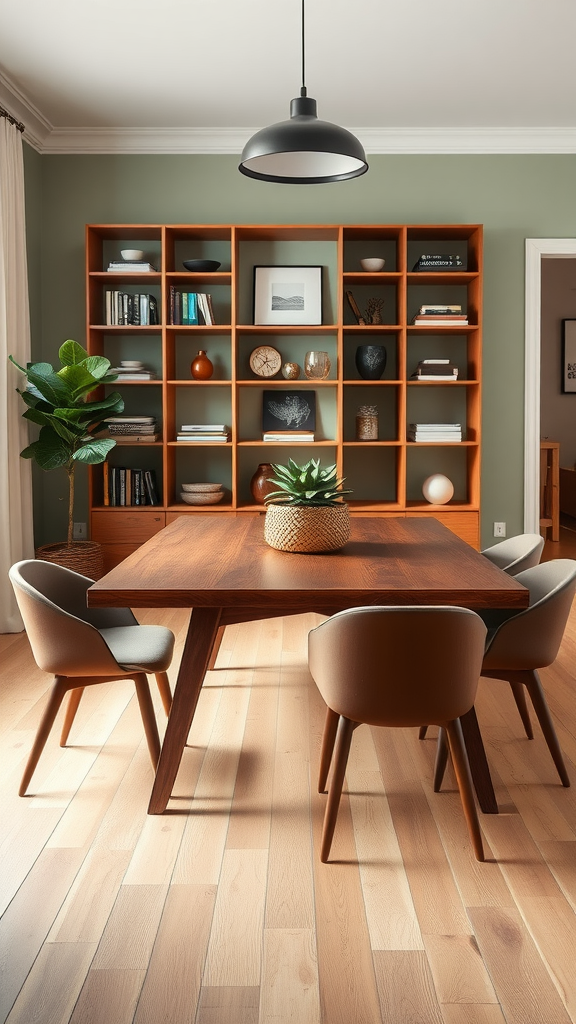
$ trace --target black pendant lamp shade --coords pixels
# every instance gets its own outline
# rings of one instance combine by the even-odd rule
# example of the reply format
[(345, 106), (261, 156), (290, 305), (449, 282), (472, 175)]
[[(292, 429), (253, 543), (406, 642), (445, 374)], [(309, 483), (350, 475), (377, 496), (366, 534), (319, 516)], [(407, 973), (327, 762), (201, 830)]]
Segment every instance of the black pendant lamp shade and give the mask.
[(294, 184), (311, 184), (345, 180), (359, 176), (369, 170), (363, 147), (352, 133), (332, 123), (318, 119), (316, 100), (307, 96), (304, 78), (304, 0), (302, 0), (302, 84), (300, 96), (291, 100), (290, 119), (276, 123), (259, 131), (248, 141), (242, 153), (239, 169), (246, 176), (265, 181)]

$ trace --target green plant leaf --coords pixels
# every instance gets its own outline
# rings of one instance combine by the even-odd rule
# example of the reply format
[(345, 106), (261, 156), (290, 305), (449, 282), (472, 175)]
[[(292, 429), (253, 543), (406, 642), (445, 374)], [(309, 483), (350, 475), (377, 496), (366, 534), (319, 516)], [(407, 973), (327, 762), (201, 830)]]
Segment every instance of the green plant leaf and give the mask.
[(59, 370), (57, 375), (61, 380), (65, 381), (72, 393), (74, 401), (78, 401), (84, 394), (96, 388), (99, 383), (87, 369), (83, 363), (68, 365)]
[(63, 343), (59, 350), (59, 359), (64, 366), (69, 366), (80, 363), (88, 358), (88, 353), (76, 341), (69, 339)]
[(22, 418), (24, 418), (31, 422), (42, 425), (48, 425), (51, 421), (49, 414), (48, 414), (37, 407), (31, 407), (22, 414)]
[(89, 356), (82, 362), (88, 372), (95, 378), (101, 382), (107, 373), (111, 364), (107, 358), (102, 356)]
[[(58, 375), (49, 364), (31, 364), (26, 373), (29, 381), (40, 395), (40, 397), (55, 407), (70, 404), (73, 399), (72, 393), (63, 380)], [(49, 368), (50, 372), (45, 368)]]
[(20, 454), (26, 458), (33, 458), (42, 469), (47, 471), (67, 465), (70, 458), (70, 448), (56, 432), (49, 426), (43, 426), (40, 432), (39, 438)]
[(110, 450), (116, 445), (116, 441), (111, 439), (93, 439), (73, 453), (74, 459), (85, 464), (96, 464), (104, 462)]
[(99, 401), (83, 403), (76, 408), (80, 419), (85, 420), (89, 420), (101, 418), (101, 413), (111, 414), (117, 412), (122, 412), (124, 407), (124, 402), (119, 392), (114, 392), (105, 398)]

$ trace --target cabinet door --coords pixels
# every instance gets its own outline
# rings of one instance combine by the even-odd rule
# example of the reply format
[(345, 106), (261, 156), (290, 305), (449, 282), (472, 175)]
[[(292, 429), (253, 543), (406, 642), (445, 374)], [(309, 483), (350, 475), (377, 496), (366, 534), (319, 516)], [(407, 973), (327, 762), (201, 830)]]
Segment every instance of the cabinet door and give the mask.
[(479, 550), (479, 514), (476, 512), (446, 512), (431, 510), (428, 512), (406, 512), (407, 518), (416, 517), (426, 517), (432, 515), (445, 526), (477, 550)]

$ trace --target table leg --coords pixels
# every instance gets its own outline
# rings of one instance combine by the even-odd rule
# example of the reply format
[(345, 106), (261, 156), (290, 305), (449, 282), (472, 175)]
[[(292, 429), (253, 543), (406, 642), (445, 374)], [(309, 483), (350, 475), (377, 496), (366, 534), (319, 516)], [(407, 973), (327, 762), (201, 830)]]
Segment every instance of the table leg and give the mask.
[(170, 798), (196, 707), (199, 695), (218, 630), (221, 616), (221, 609), (196, 607), (192, 610), (183, 653), (173, 697), (172, 706), (161, 751), (148, 809), (148, 814), (159, 814), (164, 811)]
[(498, 813), (498, 807), (490, 775), (489, 768), (481, 735), (474, 706), (460, 718), (473, 781), (480, 807), (484, 813)]

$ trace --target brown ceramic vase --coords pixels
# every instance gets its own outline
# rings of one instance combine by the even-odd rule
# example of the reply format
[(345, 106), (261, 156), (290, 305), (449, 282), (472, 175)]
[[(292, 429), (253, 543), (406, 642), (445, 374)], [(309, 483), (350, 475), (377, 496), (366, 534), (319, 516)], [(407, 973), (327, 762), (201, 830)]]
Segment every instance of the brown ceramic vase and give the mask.
[(211, 378), (213, 373), (213, 364), (207, 356), (205, 350), (200, 350), (191, 365), (191, 374), (194, 379), (201, 380), (207, 380)]
[(270, 482), (271, 479), (275, 474), (272, 464), (260, 464), (253, 476), (250, 482), (250, 487), (252, 495), (256, 503), (263, 504), (265, 496), (273, 491), (278, 489), (277, 485)]

